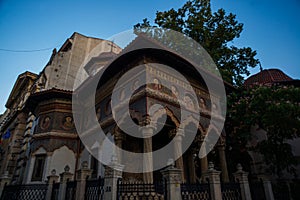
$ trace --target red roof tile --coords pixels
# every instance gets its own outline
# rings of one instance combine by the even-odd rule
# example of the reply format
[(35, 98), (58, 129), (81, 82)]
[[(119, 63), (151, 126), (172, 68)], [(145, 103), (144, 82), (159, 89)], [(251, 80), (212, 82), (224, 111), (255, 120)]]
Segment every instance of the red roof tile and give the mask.
[(270, 84), (282, 82), (286, 81), (290, 81), (294, 80), (292, 78), (288, 76), (280, 70), (278, 69), (265, 69), (258, 73), (251, 76), (247, 79), (245, 80), (244, 84), (245, 86), (249, 86), (259, 84)]

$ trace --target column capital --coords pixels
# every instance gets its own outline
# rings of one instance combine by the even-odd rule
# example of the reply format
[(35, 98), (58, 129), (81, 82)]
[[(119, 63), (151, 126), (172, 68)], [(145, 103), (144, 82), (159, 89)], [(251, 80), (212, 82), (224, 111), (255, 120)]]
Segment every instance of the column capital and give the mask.
[(144, 137), (147, 138), (152, 137), (153, 135), (153, 133), (156, 129), (157, 128), (151, 125), (145, 125), (147, 126), (143, 126), (139, 127), (139, 131), (141, 131)]
[(225, 139), (221, 134), (217, 143), (217, 146), (223, 148), (224, 147), (225, 149), (226, 145), (226, 140)]
[(221, 145), (217, 145), (217, 149), (220, 151), (225, 151), (226, 147), (225, 144), (219, 144)]
[(176, 137), (181, 139), (183, 139), (181, 138), (185, 136), (184, 131), (182, 128), (176, 128), (178, 129), (173, 129), (169, 131), (168, 135), (170, 136), (168, 137)]
[(114, 134), (114, 138), (116, 142), (117, 141), (121, 140), (121, 141), (125, 140), (125, 135), (123, 134), (122, 133), (120, 130), (116, 130)]

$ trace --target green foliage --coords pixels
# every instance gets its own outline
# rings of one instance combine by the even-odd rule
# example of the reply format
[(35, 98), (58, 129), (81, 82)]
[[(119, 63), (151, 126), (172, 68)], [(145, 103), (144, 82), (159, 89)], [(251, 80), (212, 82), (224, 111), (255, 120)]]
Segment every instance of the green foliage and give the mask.
[[(234, 39), (239, 38), (244, 26), (236, 20), (236, 16), (232, 13), (226, 14), (225, 10), (220, 9), (215, 12), (212, 12), (210, 4), (210, 0), (188, 0), (182, 7), (177, 10), (173, 9), (166, 11), (156, 13), (155, 24), (161, 28), (174, 30), (183, 33), (198, 42), (210, 55), (216, 64), (225, 81), (237, 85), (241, 85), (243, 82), (243, 75), (250, 75), (248, 68), (251, 67), (255, 67), (259, 61), (255, 58), (256, 52), (249, 47), (239, 48), (233, 45), (231, 45)], [(145, 32), (146, 28), (151, 26), (150, 22), (145, 18), (142, 23), (138, 23), (134, 27), (137, 32)]]
[(260, 152), (264, 157), (272, 172), (280, 176), (283, 170), (293, 173), (294, 171), (293, 165), (296, 165), (296, 160), (292, 152), (291, 146), (288, 142), (289, 139), (293, 139), (300, 136), (300, 88), (292, 86), (259, 86), (244, 90), (238, 93), (233, 93), (228, 97), (229, 102), (227, 122), (229, 131), (233, 133), (231, 137), (231, 145), (238, 145), (237, 149), (241, 149), (247, 146), (248, 142), (252, 139), (253, 135), (250, 130), (255, 126), (266, 131), (267, 139), (260, 141), (254, 146), (252, 146), (253, 150)]

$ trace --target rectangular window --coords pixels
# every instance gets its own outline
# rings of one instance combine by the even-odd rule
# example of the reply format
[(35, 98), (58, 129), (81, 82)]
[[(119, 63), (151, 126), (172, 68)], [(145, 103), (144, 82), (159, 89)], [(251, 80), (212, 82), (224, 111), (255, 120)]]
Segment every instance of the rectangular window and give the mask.
[(42, 181), (43, 171), (44, 173), (44, 168), (46, 157), (46, 155), (44, 154), (42, 155), (36, 155), (35, 158), (35, 162), (33, 171), (32, 176), (32, 181)]

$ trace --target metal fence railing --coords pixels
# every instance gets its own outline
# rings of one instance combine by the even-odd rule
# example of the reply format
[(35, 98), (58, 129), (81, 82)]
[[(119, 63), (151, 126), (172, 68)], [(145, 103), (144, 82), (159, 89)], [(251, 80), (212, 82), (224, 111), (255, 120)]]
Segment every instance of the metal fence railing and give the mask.
[(68, 182), (67, 183), (66, 187), (65, 200), (75, 200), (76, 193), (76, 189), (77, 181), (70, 181)]
[(223, 200), (240, 200), (242, 199), (241, 195), (240, 184), (237, 182), (231, 182), (229, 183), (221, 183), (222, 199)]
[(88, 180), (86, 181), (85, 196), (85, 200), (102, 200), (103, 198), (104, 189), (103, 191), (104, 182), (104, 179), (100, 177), (99, 179), (93, 180)]
[(117, 196), (118, 200), (133, 199), (148, 199), (165, 200), (167, 199), (166, 190), (166, 186), (165, 182), (149, 183), (151, 184), (138, 182), (136, 183), (122, 182), (121, 178), (118, 180), (117, 191)]
[(1, 200), (43, 200), (47, 197), (46, 196), (48, 185), (46, 184), (31, 184), (29, 185), (6, 185), (1, 196)]
[(197, 184), (193, 184), (183, 183), (185, 184), (181, 184), (181, 192), (182, 200), (198, 200), (196, 199), (211, 200), (210, 187), (209, 183)]

